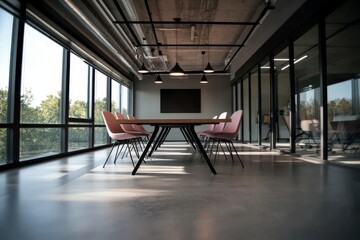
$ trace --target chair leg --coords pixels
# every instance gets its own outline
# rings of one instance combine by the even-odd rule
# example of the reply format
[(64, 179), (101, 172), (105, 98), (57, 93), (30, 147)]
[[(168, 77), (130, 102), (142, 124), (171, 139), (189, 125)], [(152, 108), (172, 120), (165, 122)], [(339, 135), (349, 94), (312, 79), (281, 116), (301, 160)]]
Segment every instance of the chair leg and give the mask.
[(230, 144), (229, 145), (226, 141), (225, 144), (229, 152), (232, 159), (233, 164), (234, 162), (234, 156), (233, 156)]
[(220, 144), (220, 140), (217, 140), (217, 143), (215, 155), (214, 159), (213, 164), (215, 164), (215, 161), (218, 154), (219, 144)]
[(113, 149), (118, 142), (119, 141), (115, 141), (112, 147), (110, 152), (107, 157), (106, 161), (104, 162), (103, 167), (104, 168), (113, 150)]
[(115, 155), (114, 161), (114, 165), (115, 164), (123, 149), (124, 145), (123, 143), (121, 147), (119, 151), (119, 148), (120, 144), (118, 147)]
[(126, 141), (127, 146), (130, 157), (134, 168), (135, 165), (132, 157), (131, 150), (129, 144), (130, 141)]
[(232, 141), (230, 141), (230, 143), (232, 146), (241, 164), (244, 169), (244, 165), (239, 155), (238, 154), (236, 149)]
[[(224, 154), (226, 161), (227, 159), (227, 157), (223, 147), (221, 143), (220, 144), (220, 140), (219, 139), (220, 146)], [(225, 142), (225, 144), (226, 144), (226, 143)]]

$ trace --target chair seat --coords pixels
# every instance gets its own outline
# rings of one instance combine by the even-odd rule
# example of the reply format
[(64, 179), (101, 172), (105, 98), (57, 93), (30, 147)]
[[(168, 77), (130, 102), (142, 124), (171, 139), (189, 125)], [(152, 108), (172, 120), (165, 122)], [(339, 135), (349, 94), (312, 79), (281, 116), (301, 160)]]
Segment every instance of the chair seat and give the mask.
[(211, 138), (223, 140), (234, 140), (236, 137), (237, 136), (232, 133), (216, 133), (214, 134), (209, 134), (210, 139)]
[(139, 138), (140, 137), (132, 134), (126, 133), (111, 133), (111, 136), (110, 137), (115, 140), (120, 140), (135, 139)]

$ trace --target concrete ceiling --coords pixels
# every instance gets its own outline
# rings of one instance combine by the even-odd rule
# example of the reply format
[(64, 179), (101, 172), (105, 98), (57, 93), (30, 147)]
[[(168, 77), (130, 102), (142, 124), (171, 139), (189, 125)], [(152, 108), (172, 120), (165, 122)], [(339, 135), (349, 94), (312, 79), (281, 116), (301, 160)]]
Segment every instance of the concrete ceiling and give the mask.
[[(264, 0), (160, 0), (62, 0), (28, 0), (28, 7), (33, 14), (40, 14), (42, 18), (48, 18), (50, 26), (60, 32), (68, 38), (70, 42), (77, 42), (89, 49), (97, 56), (122, 74), (128, 76), (132, 74), (141, 79), (137, 71), (143, 60), (151, 73), (168, 72), (175, 64), (176, 60), (186, 72), (201, 72), (204, 65), (209, 61), (214, 69), (219, 72), (226, 72), (232, 59), (246, 42), (252, 32), (253, 34), (272, 8), (272, 2)], [(175, 24), (174, 18), (180, 18), (180, 21)]]
[[(114, 10), (113, 14), (121, 23), (122, 27), (126, 27), (126, 21), (142, 21), (146, 24), (137, 24), (133, 23), (127, 26), (136, 30), (137, 37), (142, 45), (146, 45), (140, 48), (140, 58), (144, 55), (148, 68), (152, 71), (169, 71), (177, 61), (185, 71), (201, 71), (204, 65), (209, 61), (214, 69), (218, 71), (225, 71), (227, 63), (239, 48), (232, 45), (242, 45), (246, 35), (254, 25), (257, 25), (257, 21), (261, 12), (266, 6), (263, 0), (203, 0), (199, 1), (183, 0), (166, 0), (160, 1), (154, 0), (142, 1), (122, 1), (121, 3), (125, 11), (126, 19)], [(108, 5), (115, 1), (107, 0)], [(179, 22), (174, 21), (175, 18), (180, 18)], [(247, 26), (240, 23), (249, 23)], [(239, 23), (237, 24), (225, 24), (227, 23)], [(201, 54), (203, 50), (206, 54)], [(162, 54), (159, 55), (159, 50)]]

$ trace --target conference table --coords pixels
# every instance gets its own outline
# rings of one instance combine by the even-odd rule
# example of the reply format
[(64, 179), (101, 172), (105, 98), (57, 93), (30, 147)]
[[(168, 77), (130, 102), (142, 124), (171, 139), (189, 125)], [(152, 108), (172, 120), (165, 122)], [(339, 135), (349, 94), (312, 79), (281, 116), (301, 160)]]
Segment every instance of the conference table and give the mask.
[[(213, 174), (216, 174), (216, 171), (213, 166), (198, 136), (195, 131), (195, 126), (209, 124), (217, 124), (221, 122), (230, 122), (232, 119), (223, 119), (203, 118), (201, 119), (119, 119), (116, 121), (120, 124), (130, 124), (149, 125), (154, 127), (153, 133), (151, 135), (141, 155), (132, 172), (132, 175), (135, 175), (138, 169), (144, 160), (146, 156), (151, 156), (151, 154), (157, 146), (158, 142), (165, 140), (164, 137), (166, 138), (166, 132), (173, 128), (180, 128), (185, 138), (192, 144), (194, 148), (198, 149), (204, 158), (208, 166)], [(161, 129), (159, 134), (160, 127)]]

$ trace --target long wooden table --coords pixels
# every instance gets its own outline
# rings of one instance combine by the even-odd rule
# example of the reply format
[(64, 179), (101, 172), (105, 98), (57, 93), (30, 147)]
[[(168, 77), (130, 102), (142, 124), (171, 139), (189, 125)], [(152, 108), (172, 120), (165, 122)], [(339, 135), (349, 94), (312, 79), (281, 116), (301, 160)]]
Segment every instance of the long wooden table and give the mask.
[[(152, 144), (157, 142), (163, 133), (163, 132), (171, 129), (172, 128), (179, 128), (185, 132), (193, 142), (190, 142), (197, 148), (204, 158), (208, 166), (213, 174), (217, 174), (215, 170), (195, 131), (195, 125), (213, 124), (217, 124), (221, 122), (230, 122), (232, 119), (209, 119), (204, 119), (136, 119), (132, 120), (128, 119), (121, 119), (117, 120), (119, 124), (134, 124), (149, 125), (154, 126), (154, 130), (143, 152), (133, 170), (131, 175), (135, 175), (138, 169), (147, 155), (152, 146), (151, 154), (157, 144)], [(162, 128), (160, 136), (158, 135), (160, 127)], [(156, 142), (155, 139), (157, 136), (158, 140)]]

